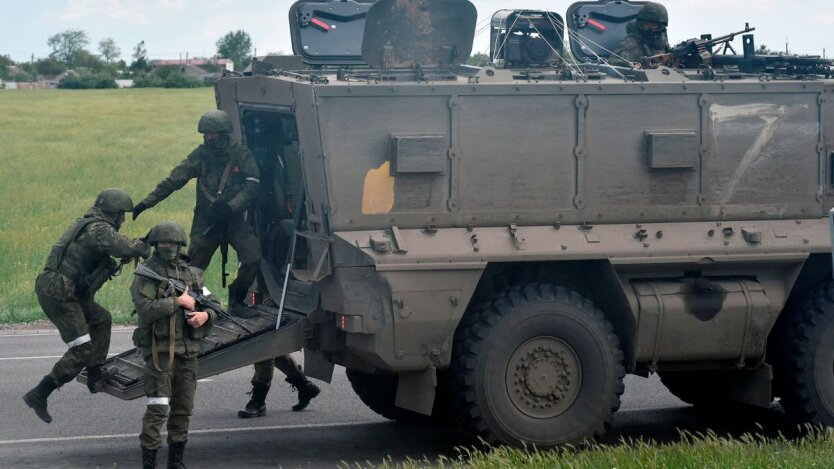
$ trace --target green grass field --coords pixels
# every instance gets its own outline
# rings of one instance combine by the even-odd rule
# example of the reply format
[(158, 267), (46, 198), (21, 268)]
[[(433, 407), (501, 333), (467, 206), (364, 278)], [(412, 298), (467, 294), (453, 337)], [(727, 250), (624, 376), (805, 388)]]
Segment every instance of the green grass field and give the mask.
[(414, 460), (399, 464), (386, 461), (381, 464), (347, 465), (343, 467), (391, 469), (443, 468), (448, 469), (507, 469), (511, 468), (538, 469), (767, 469), (826, 468), (834, 467), (834, 434), (832, 430), (824, 431), (813, 430), (807, 437), (795, 440), (782, 437), (772, 439), (748, 434), (736, 439), (722, 438), (712, 434), (695, 436), (683, 433), (679, 442), (667, 444), (630, 441), (614, 446), (596, 446), (581, 450), (568, 449), (549, 451), (525, 450), (506, 448), (497, 448), (487, 452), (462, 448), (456, 457), (442, 458), (436, 461)]
[[(31, 321), (44, 318), (33, 293), (34, 280), (42, 268), (51, 247), (66, 227), (89, 207), (100, 190), (110, 187), (125, 189), (137, 203), (180, 161), (202, 140), (195, 127), (201, 114), (216, 107), (212, 88), (185, 90), (143, 89), (74, 91), (55, 90), (20, 91), (0, 91), (0, 251), (0, 323)], [(134, 223), (128, 218), (121, 231), (131, 237), (143, 236), (156, 222), (175, 219), (189, 229), (196, 190), (193, 182), (153, 209), (146, 212)], [(125, 274), (108, 283), (97, 295), (98, 302), (110, 310), (118, 322), (129, 321), (132, 309), (128, 290), (132, 275), (127, 268)], [(219, 253), (205, 277), (211, 291), (219, 291)], [(237, 264), (231, 254), (230, 271)]]

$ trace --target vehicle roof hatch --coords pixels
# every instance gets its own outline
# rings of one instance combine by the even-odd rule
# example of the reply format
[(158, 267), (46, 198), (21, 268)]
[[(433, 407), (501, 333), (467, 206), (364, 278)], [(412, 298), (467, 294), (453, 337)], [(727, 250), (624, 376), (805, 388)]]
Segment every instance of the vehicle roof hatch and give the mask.
[(570, 34), (570, 43), (571, 51), (578, 61), (595, 62), (599, 58), (608, 58), (627, 34), (626, 27), (629, 22), (635, 19), (638, 13), (646, 1), (601, 0), (599, 1), (585, 1), (574, 3), (568, 8), (566, 18)]
[(362, 52), (362, 44), (367, 12), (376, 0), (299, 0), (293, 4), (289, 11), (293, 52), (302, 57), (303, 62), (310, 65), (363, 65)]
[(471, 53), (477, 19), (477, 12), (473, 4), (468, 0), (380, 0), (368, 10), (361, 55), (369, 66), (383, 69), (412, 67), (418, 65), (424, 68), (443, 68), (466, 61)]

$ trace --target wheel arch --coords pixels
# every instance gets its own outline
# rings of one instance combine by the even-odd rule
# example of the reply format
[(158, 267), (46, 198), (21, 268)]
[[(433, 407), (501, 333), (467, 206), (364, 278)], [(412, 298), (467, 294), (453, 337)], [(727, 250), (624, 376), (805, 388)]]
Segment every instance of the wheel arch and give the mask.
[[(547, 283), (565, 287), (578, 292), (593, 302), (603, 313), (605, 317), (613, 326), (625, 356), (625, 364), (627, 373), (633, 371), (635, 364), (636, 316), (627, 298), (617, 274), (610, 262), (606, 260), (588, 260), (584, 261), (526, 262), (490, 263), (483, 272), (464, 316), (480, 304), (491, 299), (496, 294), (508, 288), (529, 283)], [(465, 321), (461, 320), (456, 327)]]

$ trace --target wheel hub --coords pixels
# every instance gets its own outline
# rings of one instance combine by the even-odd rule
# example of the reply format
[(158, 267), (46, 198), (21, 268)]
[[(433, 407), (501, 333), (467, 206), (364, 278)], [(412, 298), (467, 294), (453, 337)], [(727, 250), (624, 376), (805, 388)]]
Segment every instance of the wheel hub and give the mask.
[(568, 409), (577, 397), (581, 384), (581, 369), (577, 356), (571, 347), (561, 340), (554, 337), (537, 337), (526, 342), (516, 349), (508, 364), (506, 378), (507, 388), (513, 403), (524, 414), (536, 418), (551, 418), (559, 415)]

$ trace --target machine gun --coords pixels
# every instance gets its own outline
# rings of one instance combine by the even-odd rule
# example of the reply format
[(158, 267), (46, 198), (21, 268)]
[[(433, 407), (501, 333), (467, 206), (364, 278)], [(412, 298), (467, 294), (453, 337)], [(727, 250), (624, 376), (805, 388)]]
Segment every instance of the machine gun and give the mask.
[[(167, 278), (155, 272), (143, 264), (138, 264), (135, 270), (135, 275), (159, 282), (167, 281), (168, 286), (163, 296), (182, 295), (188, 287), (182, 281), (177, 279)], [(214, 311), (219, 315), (230, 320), (250, 334), (254, 332), (224, 310), (219, 302), (215, 301), (207, 296), (201, 291), (195, 291), (188, 288), (188, 295), (192, 297), (201, 307)]]
[(700, 39), (689, 39), (679, 44), (672, 48), (671, 52), (652, 56), (644, 58), (644, 68), (652, 68), (657, 64), (674, 66), (686, 68), (697, 68), (703, 66), (712, 66), (713, 48), (717, 46), (724, 45), (724, 53), (728, 49), (735, 53), (730, 43), (736, 36), (754, 31), (757, 29), (746, 24), (743, 30), (715, 38), (704, 36)]

